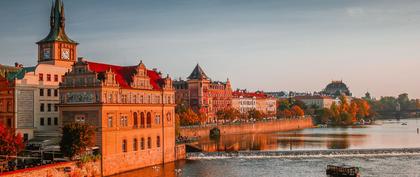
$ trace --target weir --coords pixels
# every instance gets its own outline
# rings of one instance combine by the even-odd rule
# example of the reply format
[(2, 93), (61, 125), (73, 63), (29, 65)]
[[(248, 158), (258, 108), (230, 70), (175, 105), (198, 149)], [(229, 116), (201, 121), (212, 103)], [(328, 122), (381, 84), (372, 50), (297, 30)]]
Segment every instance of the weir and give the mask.
[(352, 156), (386, 156), (409, 155), (420, 155), (420, 148), (385, 148), (383, 149), (352, 149), (330, 150), (307, 150), (285, 151), (249, 151), (227, 152), (196, 152), (187, 154), (187, 159), (191, 160), (208, 159), (234, 158), (291, 158), (314, 157), (329, 157)]

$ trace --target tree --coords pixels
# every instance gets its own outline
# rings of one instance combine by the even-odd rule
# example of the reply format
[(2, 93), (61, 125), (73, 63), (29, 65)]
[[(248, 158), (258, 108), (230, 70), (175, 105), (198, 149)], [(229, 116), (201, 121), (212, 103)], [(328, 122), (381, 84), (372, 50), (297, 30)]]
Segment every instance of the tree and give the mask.
[(292, 116), (296, 117), (300, 117), (304, 116), (304, 112), (302, 108), (296, 105), (294, 105), (290, 110), (292, 114)]
[(416, 99), (416, 109), (420, 109), (420, 99)]
[(286, 99), (282, 100), (279, 100), (277, 104), (278, 104), (278, 108), (277, 109), (278, 111), (282, 111), (290, 109), (290, 102)]
[(341, 113), (340, 114), (340, 124), (343, 125), (351, 125), (353, 122), (353, 118), (351, 114), (347, 112), (343, 112)]
[(338, 125), (340, 122), (340, 111), (336, 103), (334, 102), (333, 102), (330, 108), (332, 116), (331, 115), (331, 120), (334, 124)]
[(76, 123), (72, 123), (64, 126), (62, 130), (63, 133), (62, 138), (60, 142), (60, 148), (62, 152), (65, 156), (70, 157), (71, 159), (75, 159), (73, 158), (78, 155), (82, 155), (86, 150), (86, 149), (95, 145), (95, 131), (93, 127), (87, 124)]
[[(0, 123), (0, 155), (7, 156), (15, 156), (19, 153), (24, 149), (24, 142), (22, 137), (20, 133), (17, 134), (11, 129), (6, 128), (3, 124)], [(6, 157), (5, 159), (7, 160), (11, 158)]]
[(263, 116), (261, 112), (255, 109), (251, 109), (253, 110), (248, 111), (248, 115), (249, 119), (253, 118), (259, 120), (263, 118)]
[(281, 111), (278, 112), (278, 118), (288, 118), (292, 117), (292, 112), (288, 109)]
[(323, 124), (327, 124), (333, 115), (330, 109), (326, 108), (324, 108), (320, 110), (317, 110), (316, 115), (317, 115), (316, 118), (317, 122)]
[(188, 109), (184, 112), (179, 113), (180, 121), (181, 121), (181, 125), (191, 125), (198, 124), (200, 121), (200, 117), (190, 108), (186, 108)]

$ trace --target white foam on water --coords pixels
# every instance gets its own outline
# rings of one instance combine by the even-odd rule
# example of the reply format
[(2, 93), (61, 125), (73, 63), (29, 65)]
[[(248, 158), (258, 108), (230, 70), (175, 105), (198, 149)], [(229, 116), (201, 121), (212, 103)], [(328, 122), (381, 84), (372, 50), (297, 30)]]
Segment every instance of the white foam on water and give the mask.
[(345, 157), (369, 157), (404, 156), (420, 156), (420, 148), (413, 148), (411, 149), (363, 149), (341, 150), (331, 150), (309, 151), (258, 151), (248, 152), (250, 151), (230, 153), (228, 152), (206, 153), (190, 153), (186, 156), (188, 160), (206, 160), (229, 159), (235, 158), (242, 159), (257, 159), (280, 158), (286, 158), (290, 159), (297, 158), (322, 158)]

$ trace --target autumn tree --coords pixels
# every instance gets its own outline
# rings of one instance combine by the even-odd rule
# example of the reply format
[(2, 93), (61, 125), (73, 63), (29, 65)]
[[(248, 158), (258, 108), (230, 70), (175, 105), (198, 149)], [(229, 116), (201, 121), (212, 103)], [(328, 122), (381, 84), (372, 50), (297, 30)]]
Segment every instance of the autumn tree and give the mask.
[(62, 152), (65, 156), (69, 157), (73, 160), (75, 156), (84, 154), (85, 153), (87, 148), (92, 147), (95, 145), (95, 131), (93, 127), (87, 124), (77, 123), (66, 124), (62, 129), (62, 138), (60, 142), (60, 148)]
[(4, 159), (9, 160), (10, 158), (6, 156), (14, 156), (15, 156), (19, 153), (24, 149), (24, 142), (22, 137), (20, 133), (17, 134), (11, 129), (6, 128), (3, 124), (0, 123), (0, 155), (5, 156), (7, 157)]
[(224, 109), (217, 112), (216, 114), (219, 120), (223, 120), (225, 121), (229, 120), (231, 121), (239, 117), (240, 117), (240, 112), (237, 110), (231, 107)]
[(284, 109), (286, 110), (278, 111), (277, 113), (277, 117), (280, 118), (288, 118), (292, 117), (292, 112), (288, 109)]
[(199, 115), (196, 114), (191, 108), (187, 108), (185, 111), (178, 114), (180, 118), (181, 125), (192, 125), (200, 123), (200, 119)]
[(293, 117), (300, 117), (304, 116), (304, 112), (302, 108), (296, 105), (294, 105), (290, 110), (292, 114)]
[(254, 119), (259, 120), (263, 118), (263, 116), (261, 112), (255, 109), (251, 109), (253, 110), (248, 111), (248, 117), (249, 119), (253, 118)]

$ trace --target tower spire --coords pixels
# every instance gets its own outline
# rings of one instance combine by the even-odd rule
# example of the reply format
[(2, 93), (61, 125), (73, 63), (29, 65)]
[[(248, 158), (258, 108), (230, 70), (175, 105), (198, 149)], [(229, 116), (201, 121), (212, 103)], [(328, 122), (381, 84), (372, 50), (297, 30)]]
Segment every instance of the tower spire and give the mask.
[(54, 14), (54, 2), (52, 1), (51, 11), (50, 18), (50, 27), (53, 28), (55, 22), (54, 21), (54, 17), (55, 19)]
[(77, 44), (78, 43), (72, 40), (66, 35), (65, 30), (65, 20), (64, 5), (62, 1), (63, 0), (55, 0), (52, 5), (51, 11), (50, 22), (50, 26), (51, 28), (49, 33), (47, 37), (37, 43), (53, 42), (56, 41), (71, 43)]
[[(63, 29), (64, 31), (65, 27), (65, 19), (64, 8), (64, 4), (65, 3), (61, 2), (60, 13), (60, 23), (61, 21), (60, 25)], [(62, 0), (58, 0), (60, 1)]]

